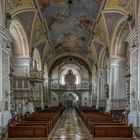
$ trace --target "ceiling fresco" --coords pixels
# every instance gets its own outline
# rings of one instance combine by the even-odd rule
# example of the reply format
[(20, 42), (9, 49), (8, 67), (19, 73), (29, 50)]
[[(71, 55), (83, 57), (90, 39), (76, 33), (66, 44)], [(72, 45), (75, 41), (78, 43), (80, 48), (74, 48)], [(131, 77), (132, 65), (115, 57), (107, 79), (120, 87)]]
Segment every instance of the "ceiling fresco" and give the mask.
[(93, 26), (98, 15), (101, 4), (101, 0), (72, 0), (72, 3), (68, 3), (68, 1), (64, 0), (52, 0), (43, 11), (43, 17), (44, 19), (47, 23), (49, 30), (48, 37), (49, 41), (52, 45), (57, 53), (62, 53), (66, 51), (73, 51), (77, 50), (77, 53), (79, 50), (81, 54), (85, 54), (85, 49), (92, 35), (92, 32)]
[(8, 13), (13, 17), (9, 20), (15, 19), (19, 21), (24, 29), (28, 39), (29, 49), (31, 52), (35, 47), (39, 52), (42, 64), (47, 63), (48, 70), (52, 65), (55, 59), (61, 56), (74, 56), (81, 59), (84, 59), (92, 69), (92, 65), (99, 63), (100, 59), (100, 55), (102, 58), (102, 49), (106, 48), (111, 49), (111, 42), (112, 44), (118, 39), (114, 37), (117, 31), (118, 33), (118, 25), (123, 18), (125, 20), (129, 14), (133, 14), (135, 6), (135, 0), (6, 0), (5, 4), (7, 13)]

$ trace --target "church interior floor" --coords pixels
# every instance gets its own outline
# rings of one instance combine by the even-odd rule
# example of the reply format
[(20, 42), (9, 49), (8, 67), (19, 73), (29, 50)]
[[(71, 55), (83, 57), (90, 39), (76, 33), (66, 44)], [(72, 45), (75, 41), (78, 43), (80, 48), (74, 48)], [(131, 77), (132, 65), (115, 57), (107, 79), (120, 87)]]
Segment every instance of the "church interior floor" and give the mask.
[[(53, 130), (49, 136), (48, 140), (140, 140), (140, 138), (131, 138), (133, 139), (125, 138), (93, 138), (86, 127), (83, 122), (78, 115), (74, 109), (66, 109), (60, 118)], [(8, 139), (11, 140), (45, 140), (45, 138), (32, 138), (34, 139), (28, 138), (19, 138), (15, 139), (16, 138), (12, 139)], [(4, 140), (8, 140), (6, 139), (1, 139)]]
[(65, 111), (61, 117), (59, 121), (50, 135), (48, 139), (51, 140), (140, 140), (140, 139), (132, 138), (134, 139), (124, 138), (93, 138), (91, 134), (90, 134), (88, 130), (80, 118), (77, 114), (74, 109), (69, 109), (65, 110)]

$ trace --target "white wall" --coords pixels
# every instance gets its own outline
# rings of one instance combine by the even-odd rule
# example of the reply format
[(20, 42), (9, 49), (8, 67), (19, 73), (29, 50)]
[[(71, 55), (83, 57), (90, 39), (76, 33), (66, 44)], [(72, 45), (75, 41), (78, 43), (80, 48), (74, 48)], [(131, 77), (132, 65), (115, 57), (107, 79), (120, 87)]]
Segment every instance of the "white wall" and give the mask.
[(86, 93), (82, 93), (82, 106), (90, 106), (90, 103), (89, 92), (84, 92)]
[(58, 106), (59, 104), (58, 98), (59, 99), (57, 94), (54, 92), (52, 92), (51, 95), (51, 104), (50, 102), (49, 107), (54, 106)]

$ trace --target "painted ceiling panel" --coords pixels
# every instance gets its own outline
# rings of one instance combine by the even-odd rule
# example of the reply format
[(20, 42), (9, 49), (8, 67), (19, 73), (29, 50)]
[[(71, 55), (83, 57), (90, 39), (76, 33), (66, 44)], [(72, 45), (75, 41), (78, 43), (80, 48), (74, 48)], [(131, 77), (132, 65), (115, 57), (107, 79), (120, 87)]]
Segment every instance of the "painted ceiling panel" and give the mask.
[(36, 46), (36, 47), (38, 50), (40, 54), (41, 60), (43, 59), (43, 55), (44, 49), (46, 43), (42, 43)]
[(72, 0), (72, 3), (70, 4), (65, 0), (52, 0), (42, 13), (44, 18), (47, 22), (49, 29), (48, 37), (51, 44), (53, 44), (56, 53), (60, 53), (64, 51), (67, 48), (71, 48), (67, 50), (82, 50), (83, 53), (87, 45), (92, 34), (92, 31), (93, 25), (98, 15), (101, 3), (101, 0)]
[(33, 20), (35, 14), (36, 13), (32, 12), (27, 11), (29, 12), (24, 12), (17, 15), (20, 20), (21, 21), (22, 21), (23, 26), (27, 33), (30, 40), (30, 38), (31, 32)]
[(103, 47), (101, 44), (94, 42), (95, 49), (96, 49), (97, 56), (99, 59), (99, 57), (101, 50)]
[(116, 13), (104, 13), (106, 24), (107, 25), (108, 33), (110, 41), (112, 40), (112, 38), (115, 28), (119, 21), (123, 16), (122, 14)]

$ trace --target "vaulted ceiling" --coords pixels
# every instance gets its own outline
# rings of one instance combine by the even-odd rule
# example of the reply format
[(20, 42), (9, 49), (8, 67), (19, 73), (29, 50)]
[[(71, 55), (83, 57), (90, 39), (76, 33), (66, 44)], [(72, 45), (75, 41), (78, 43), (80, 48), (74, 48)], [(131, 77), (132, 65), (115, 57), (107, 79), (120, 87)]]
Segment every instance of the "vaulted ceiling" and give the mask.
[(26, 33), (28, 41), (30, 55), (35, 47), (39, 51), (42, 64), (46, 63), (49, 69), (53, 62), (61, 57), (72, 56), (84, 59), (92, 69), (93, 66), (100, 67), (100, 63), (103, 62), (107, 55), (106, 51), (110, 52), (110, 48), (112, 47), (112, 43), (115, 38), (115, 33), (118, 30), (116, 29), (123, 30), (118, 27), (121, 21), (127, 20), (128, 14), (135, 15), (134, 11), (135, 1), (133, 0), (71, 0), (17, 0), (12, 1), (6, 0), (6, 10), (11, 14), (13, 19), (17, 19), (23, 27)]
[(85, 56), (85, 51), (88, 45), (88, 43), (93, 34), (93, 28), (101, 6), (101, 1), (97, 0), (67, 0), (69, 1), (63, 0), (51, 0), (50, 2), (46, 3), (46, 6), (42, 6), (44, 5), (44, 1), (42, 1), (38, 0), (39, 5), (43, 16), (43, 20), (46, 21), (48, 28), (48, 38), (54, 49), (56, 54), (58, 54), (66, 52), (71, 52), (78, 53)]

